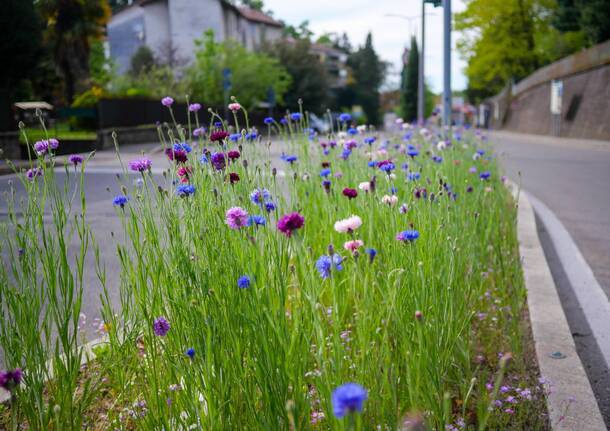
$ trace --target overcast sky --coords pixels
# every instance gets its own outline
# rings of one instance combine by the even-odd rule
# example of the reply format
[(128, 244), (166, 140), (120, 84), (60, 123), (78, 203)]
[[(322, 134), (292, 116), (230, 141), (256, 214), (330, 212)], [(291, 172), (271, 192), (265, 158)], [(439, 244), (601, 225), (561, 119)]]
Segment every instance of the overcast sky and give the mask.
[[(416, 32), (419, 42), (420, 19), (409, 20), (386, 16), (388, 14), (395, 14), (407, 16), (421, 16), (421, 1), (415, 0), (265, 0), (265, 8), (273, 10), (275, 17), (295, 26), (305, 20), (309, 20), (311, 29), (318, 35), (327, 32), (347, 33), (353, 46), (356, 47), (364, 43), (367, 32), (371, 31), (373, 35), (373, 42), (375, 49), (382, 59), (393, 64), (391, 73), (388, 77), (388, 86), (398, 86), (402, 51), (410, 39), (410, 34)], [(425, 73), (427, 82), (431, 84), (433, 91), (442, 92), (443, 44), (443, 27), (442, 8), (435, 8), (428, 3), (426, 11), (435, 16), (427, 16), (426, 27), (426, 52)], [(466, 85), (466, 80), (462, 71), (465, 65), (454, 48), (452, 58), (452, 84), (455, 89), (463, 89)], [(453, 12), (464, 10), (464, 0), (452, 0)], [(457, 34), (452, 37), (454, 47)]]

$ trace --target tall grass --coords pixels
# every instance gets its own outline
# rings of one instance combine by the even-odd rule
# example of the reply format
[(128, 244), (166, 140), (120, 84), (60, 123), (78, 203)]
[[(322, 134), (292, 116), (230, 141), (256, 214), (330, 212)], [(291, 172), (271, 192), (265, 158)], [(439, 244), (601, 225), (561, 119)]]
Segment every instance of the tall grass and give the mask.
[[(270, 158), (269, 146), (260, 140), (246, 140), (246, 130), (236, 142), (196, 142), (185, 163), (174, 163), (161, 182), (145, 169), (139, 186), (134, 186), (125, 167), (116, 190), (130, 198), (125, 205), (115, 207), (124, 228), (117, 249), (121, 305), (115, 309), (106, 298), (102, 311), (109, 341), (96, 360), (104, 379), (83, 387), (79, 379), (92, 380), (97, 373), (79, 372), (81, 354), (77, 342), (84, 256), (94, 243), (85, 220), (86, 203), (81, 187), (79, 212), (71, 219), (70, 191), (55, 186), (52, 161), (38, 159), (44, 175), (32, 181), (21, 179), (29, 195), (21, 218), (11, 208), (6, 235), (10, 271), (2, 270), (2, 305), (8, 316), (0, 326), (0, 341), (9, 367), (23, 367), (27, 380), (13, 396), (13, 424), (26, 422), (34, 429), (78, 429), (83, 415), (107, 428), (128, 429), (414, 429), (414, 423), (436, 430), (457, 424), (483, 429), (519, 416), (494, 407), (504, 372), (522, 372), (520, 317), (524, 295), (516, 244), (514, 204), (501, 183), (495, 160), (479, 135), (464, 131), (447, 146), (436, 132), (400, 127), (381, 136), (369, 131), (347, 134), (348, 125), (326, 138), (314, 137), (307, 128), (307, 115), (302, 113), (280, 126), (282, 141), (272, 144), (298, 160)], [(334, 416), (331, 396), (336, 386), (355, 381), (369, 392), (362, 413), (354, 412), (341, 419)], [(226, 211), (233, 206), (264, 218), (265, 224), (231, 229), (225, 221)], [(279, 217), (296, 211), (305, 217), (305, 225), (287, 237), (276, 228)], [(191, 120), (186, 128), (177, 124), (162, 131), (166, 148), (192, 137)], [(68, 218), (81, 241), (75, 262), (68, 262), (66, 232)], [(340, 254), (342, 270), (334, 266), (326, 279), (315, 267), (320, 256)], [(210, 153), (238, 149), (241, 157), (216, 170)], [(358, 215), (363, 225), (349, 234), (334, 230), (336, 221)], [(273, 212), (249, 198), (256, 189), (269, 191)], [(341, 191), (365, 182), (373, 189), (349, 200)], [(421, 236), (414, 241), (398, 241), (395, 236), (404, 230), (417, 230)], [(163, 316), (171, 327), (165, 336), (155, 331), (154, 322)], [(396, 168), (388, 173), (368, 162), (390, 159)], [(354, 253), (343, 248), (348, 240), (362, 240), (364, 245)], [(345, 161), (341, 156), (345, 142), (354, 139), (357, 144)], [(195, 193), (179, 197), (179, 185), (193, 184)], [(330, 162), (331, 176), (321, 179), (322, 162)], [(397, 204), (382, 203), (383, 195), (396, 195)], [(187, 182), (181, 182), (178, 169), (188, 167)], [(238, 279), (246, 274), (250, 287), (238, 286)], [(497, 358), (510, 350), (513, 364)], [(240, 180), (231, 184), (228, 173), (238, 174)], [(375, 143), (364, 144), (364, 137), (377, 137)], [(54, 216), (45, 224), (44, 208)], [(419, 155), (407, 156), (409, 148), (418, 150)], [(59, 340), (51, 345), (53, 331)], [(15, 248), (27, 250), (20, 257)]]

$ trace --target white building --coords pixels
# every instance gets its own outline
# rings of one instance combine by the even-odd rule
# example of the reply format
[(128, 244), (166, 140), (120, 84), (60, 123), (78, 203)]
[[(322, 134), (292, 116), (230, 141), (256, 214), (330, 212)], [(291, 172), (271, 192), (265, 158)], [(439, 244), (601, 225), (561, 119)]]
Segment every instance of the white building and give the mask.
[(189, 61), (194, 58), (195, 39), (201, 38), (204, 32), (210, 29), (214, 31), (216, 40), (235, 39), (251, 50), (256, 50), (266, 41), (270, 42), (282, 37), (282, 24), (262, 12), (243, 7), (237, 7), (225, 0), (137, 0), (112, 16), (107, 29), (110, 55), (117, 65), (120, 74), (129, 70), (131, 58), (141, 45), (147, 45), (156, 54), (164, 50), (171, 50), (173, 56)]

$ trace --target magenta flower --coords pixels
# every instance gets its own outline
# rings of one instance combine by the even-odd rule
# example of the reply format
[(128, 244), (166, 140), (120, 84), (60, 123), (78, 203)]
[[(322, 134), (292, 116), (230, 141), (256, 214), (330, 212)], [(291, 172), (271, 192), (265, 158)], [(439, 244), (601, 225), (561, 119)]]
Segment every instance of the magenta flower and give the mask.
[(190, 112), (196, 112), (200, 110), (202, 106), (198, 103), (192, 103), (194, 104), (190, 104), (188, 108)]
[(297, 212), (293, 212), (282, 217), (280, 219), (277, 223), (277, 228), (288, 237), (290, 237), (294, 231), (303, 227), (305, 219), (302, 215)]
[(142, 158), (144, 159), (139, 159), (133, 160), (129, 162), (129, 168), (133, 171), (139, 172), (143, 172), (147, 170), (150, 170), (152, 165), (152, 161), (149, 159)]
[(168, 96), (169, 97), (164, 97), (161, 101), (162, 105), (169, 107), (174, 103), (174, 99)]
[(30, 169), (26, 172), (26, 176), (30, 181), (34, 180), (34, 178), (38, 176), (42, 176), (43, 172), (41, 168), (37, 167), (36, 168), (32, 168)]
[(228, 109), (232, 111), (232, 112), (236, 112), (240, 110), (241, 109), (241, 105), (239, 103), (235, 102), (236, 103), (231, 103), (228, 105)]
[(21, 368), (16, 368), (13, 370), (0, 371), (0, 387), (1, 387), (8, 391), (11, 391), (21, 383), (23, 374)]
[(248, 223), (248, 215), (247, 211), (240, 207), (233, 207), (226, 211), (225, 220), (226, 224), (232, 229), (237, 230), (243, 227), (246, 227)]
[(49, 141), (45, 140), (40, 140), (42, 141), (37, 141), (34, 145), (34, 150), (36, 151), (37, 155), (41, 156), (47, 154), (49, 150), (50, 146), (49, 145)]

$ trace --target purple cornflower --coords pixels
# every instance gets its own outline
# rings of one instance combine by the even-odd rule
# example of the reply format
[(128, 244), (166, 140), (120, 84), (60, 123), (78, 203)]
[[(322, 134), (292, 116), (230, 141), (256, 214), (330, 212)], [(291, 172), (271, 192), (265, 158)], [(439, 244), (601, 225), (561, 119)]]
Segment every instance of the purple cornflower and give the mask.
[(41, 156), (47, 154), (49, 150), (49, 142), (46, 140), (43, 140), (35, 142), (34, 147), (35, 152), (36, 150), (37, 155)]
[(206, 131), (206, 130), (204, 127), (200, 127), (193, 130), (193, 136), (197, 137), (204, 136)]
[(54, 138), (50, 138), (48, 141), (49, 145), (49, 148), (54, 150), (58, 148), (59, 146), (59, 142), (58, 140)]
[(226, 211), (225, 220), (226, 224), (232, 229), (237, 230), (248, 225), (248, 215), (247, 211), (240, 207), (233, 207)]
[(225, 154), (221, 152), (217, 152), (212, 154), (210, 158), (212, 164), (216, 170), (221, 170), (225, 168), (226, 163)]
[(265, 210), (268, 212), (266, 213), (270, 213), (276, 209), (276, 205), (272, 202), (266, 202), (265, 205)]
[(271, 198), (271, 196), (270, 192), (266, 189), (257, 189), (250, 193), (250, 198), (253, 203), (257, 205), (261, 205), (265, 202)]
[(0, 374), (0, 387), (1, 387), (10, 392), (21, 383), (23, 374), (21, 368), (14, 368), (16, 369), (1, 371)]
[(68, 161), (74, 165), (76, 168), (76, 166), (84, 161), (84, 159), (82, 156), (78, 155), (70, 155), (68, 159)]
[(29, 181), (34, 180), (34, 178), (38, 176), (42, 176), (43, 171), (42, 170), (40, 167), (30, 168), (26, 173), (26, 177), (27, 177)]
[(277, 223), (277, 228), (288, 237), (290, 237), (294, 231), (303, 227), (305, 219), (302, 215), (297, 212), (292, 213), (282, 216)]
[(491, 176), (491, 173), (488, 171), (484, 171), (479, 175), (480, 179), (484, 181), (488, 180)]
[(155, 335), (163, 337), (164, 336), (168, 333), (170, 329), (170, 325), (168, 321), (163, 317), (159, 317), (154, 321), (153, 326), (153, 330)]
[(152, 161), (150, 159), (142, 158), (143, 159), (138, 159), (130, 161), (128, 165), (131, 170), (134, 171), (143, 173), (145, 171), (150, 170), (152, 165)]
[(395, 169), (395, 167), (394, 163), (389, 160), (383, 160), (377, 164), (377, 167), (381, 170), (389, 174), (391, 171)]
[(406, 230), (404, 231), (399, 233), (396, 237), (397, 240), (405, 242), (413, 242), (417, 239), (418, 239), (420, 235), (418, 231), (416, 230)]
[(361, 412), (363, 409), (363, 404), (368, 396), (367, 392), (361, 385), (354, 383), (347, 383), (340, 386), (333, 391), (332, 398), (333, 412), (335, 416), (340, 419), (344, 417), (347, 414), (355, 412)]
[(162, 99), (161, 102), (163, 106), (169, 107), (174, 103), (174, 99), (168, 96)]
[(192, 103), (194, 104), (190, 104), (188, 108), (190, 112), (196, 112), (200, 110), (202, 106), (198, 103)]

